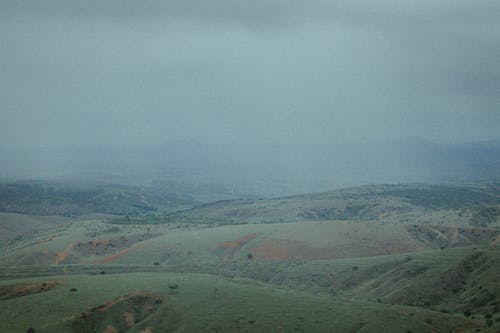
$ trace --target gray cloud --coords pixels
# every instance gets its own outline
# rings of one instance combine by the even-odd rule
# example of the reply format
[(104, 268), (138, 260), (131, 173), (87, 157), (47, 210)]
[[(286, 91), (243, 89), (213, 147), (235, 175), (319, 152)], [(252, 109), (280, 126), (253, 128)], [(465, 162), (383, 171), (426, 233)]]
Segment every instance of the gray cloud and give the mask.
[(5, 1), (0, 2), (0, 111), (0, 142), (4, 145), (44, 145), (113, 143), (146, 144), (181, 139), (218, 143), (232, 142), (253, 147), (271, 142), (281, 145), (293, 144), (306, 149), (328, 142), (394, 140), (410, 136), (450, 142), (496, 138), (499, 131), (500, 42), (496, 34), (500, 29), (500, 3), (493, 1), (350, 1), (229, 1), (115, 1)]

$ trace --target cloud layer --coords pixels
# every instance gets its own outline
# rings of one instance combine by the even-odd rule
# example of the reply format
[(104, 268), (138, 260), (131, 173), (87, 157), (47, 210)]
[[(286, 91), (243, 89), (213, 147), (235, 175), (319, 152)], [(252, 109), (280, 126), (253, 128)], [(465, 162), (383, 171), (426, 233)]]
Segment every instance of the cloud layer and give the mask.
[(268, 143), (313, 149), (317, 144), (396, 140), (406, 137), (419, 137), (444, 142), (494, 139), (500, 131), (500, 41), (496, 33), (500, 30), (500, 4), (496, 1), (311, 1), (229, 1), (178, 0), (174, 1), (7, 1), (0, 2), (0, 141), (3, 145), (32, 146), (49, 146), (71, 144), (154, 144), (176, 140), (190, 140), (214, 143), (234, 143), (250, 149), (262, 149)]

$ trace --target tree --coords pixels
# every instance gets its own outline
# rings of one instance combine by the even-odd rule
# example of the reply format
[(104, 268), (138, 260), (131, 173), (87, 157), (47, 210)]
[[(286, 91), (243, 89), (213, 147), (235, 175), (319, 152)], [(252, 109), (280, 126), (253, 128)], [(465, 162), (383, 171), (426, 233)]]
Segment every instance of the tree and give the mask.
[(170, 293), (173, 294), (175, 291), (176, 290), (178, 289), (178, 285), (176, 284), (171, 284), (167, 287), (170, 289)]

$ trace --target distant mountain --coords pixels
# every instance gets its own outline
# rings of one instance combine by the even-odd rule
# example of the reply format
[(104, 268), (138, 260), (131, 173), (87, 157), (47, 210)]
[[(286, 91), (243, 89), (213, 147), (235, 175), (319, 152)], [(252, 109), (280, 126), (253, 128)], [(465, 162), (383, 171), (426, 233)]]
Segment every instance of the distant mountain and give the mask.
[(311, 147), (296, 143), (270, 144), (266, 146), (233, 144), (217, 145), (192, 141), (176, 141), (160, 145), (138, 146), (84, 146), (33, 148), (20, 150), (5, 146), (0, 149), (0, 175), (4, 180), (32, 178), (37, 179), (92, 181), (141, 185), (160, 181), (175, 182), (179, 184), (221, 186), (238, 195), (274, 196), (322, 191), (341, 187), (380, 183), (424, 182), (449, 182), (500, 181), (500, 140), (469, 143), (438, 144), (419, 138), (409, 138), (400, 141), (377, 143), (324, 144)]

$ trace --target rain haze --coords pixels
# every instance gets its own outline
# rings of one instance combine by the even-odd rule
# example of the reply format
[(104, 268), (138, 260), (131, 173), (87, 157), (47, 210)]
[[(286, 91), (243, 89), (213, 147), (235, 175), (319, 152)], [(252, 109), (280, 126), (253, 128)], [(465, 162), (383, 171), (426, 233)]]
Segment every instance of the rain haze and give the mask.
[(500, 333), (500, 0), (0, 0), (0, 332), (12, 333), (309, 332), (427, 333), (431, 332)]
[(165, 178), (202, 179), (242, 185), (261, 180), (268, 188), (260, 194), (298, 193), (366, 183), (421, 181), (488, 180), (499, 178), (500, 88), (500, 3), (495, 1), (269, 1), (17, 1), (5, 0), (0, 3), (0, 120), (1, 178), (69, 178), (100, 174), (148, 181)]

